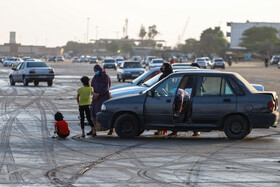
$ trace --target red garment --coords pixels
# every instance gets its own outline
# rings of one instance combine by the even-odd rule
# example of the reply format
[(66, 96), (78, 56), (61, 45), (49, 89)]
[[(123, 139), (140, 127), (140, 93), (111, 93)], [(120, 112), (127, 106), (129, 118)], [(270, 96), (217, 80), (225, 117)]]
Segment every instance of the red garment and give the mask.
[(170, 64), (174, 64), (175, 62), (174, 58), (173, 60), (172, 58), (170, 61)]
[(68, 123), (66, 121), (62, 120), (60, 121), (59, 121), (55, 123), (55, 127), (59, 127), (58, 128), (59, 133), (64, 134), (70, 134), (69, 128), (68, 127)]

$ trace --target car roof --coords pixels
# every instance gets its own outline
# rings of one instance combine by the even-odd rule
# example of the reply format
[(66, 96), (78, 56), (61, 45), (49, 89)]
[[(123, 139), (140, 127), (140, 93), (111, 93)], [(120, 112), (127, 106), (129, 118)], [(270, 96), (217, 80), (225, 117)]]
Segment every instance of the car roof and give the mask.
[(235, 75), (239, 73), (231, 72), (223, 72), (216, 70), (207, 70), (197, 69), (195, 70), (189, 70), (181, 71), (181, 70), (172, 74), (172, 75), (174, 74), (178, 75), (179, 73), (179, 75), (192, 74), (197, 74), (208, 75), (206, 74), (211, 75)]

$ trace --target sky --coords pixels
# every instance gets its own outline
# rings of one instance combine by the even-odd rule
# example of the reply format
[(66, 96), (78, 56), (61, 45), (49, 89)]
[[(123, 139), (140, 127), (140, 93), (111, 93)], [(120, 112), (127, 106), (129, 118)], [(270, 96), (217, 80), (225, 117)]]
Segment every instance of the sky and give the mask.
[[(148, 26), (156, 25), (159, 33), (154, 39), (165, 40), (165, 46), (173, 46), (177, 44), (179, 37), (184, 41), (189, 38), (199, 39), (203, 30), (220, 26), (225, 35), (231, 28), (226, 26), (226, 22), (245, 22), (248, 20), (251, 22), (280, 22), (280, 16), (279, 12), (280, 0), (191, 0), (87, 0), (0, 0), (0, 45), (9, 42), (9, 35), (10, 31), (16, 31), (16, 42), (25, 45), (43, 45), (50, 47), (63, 46), (69, 41), (85, 42), (90, 39), (111, 38), (117, 39), (122, 37), (126, 19), (128, 19), (128, 34), (129, 38), (139, 39), (138, 35), (142, 24), (147, 30)], [(186, 28), (184, 33), (182, 31)]]

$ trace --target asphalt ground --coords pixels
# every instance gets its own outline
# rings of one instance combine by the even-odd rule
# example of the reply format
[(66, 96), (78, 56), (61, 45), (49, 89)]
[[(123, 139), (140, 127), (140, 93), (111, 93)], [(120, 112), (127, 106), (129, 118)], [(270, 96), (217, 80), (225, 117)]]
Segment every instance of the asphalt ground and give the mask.
[[(224, 133), (219, 131), (205, 132), (198, 137), (193, 137), (191, 132), (180, 132), (176, 138), (170, 138), (166, 136), (154, 136), (152, 131), (147, 131), (137, 138), (130, 140), (119, 139), (115, 133), (111, 136), (107, 136), (107, 131), (100, 131), (95, 139), (91, 137), (81, 138), (81, 131), (78, 116), (78, 106), (76, 102), (76, 91), (81, 85), (79, 78), (84, 75), (93, 76), (93, 64), (61, 62), (49, 64), (55, 68), (56, 75), (53, 86), (48, 88), (47, 83), (41, 83), (36, 88), (31, 82), (27, 88), (18, 82), (14, 87), (9, 85), (8, 75), (11, 69), (0, 64), (0, 179), (0, 186), (280, 186), (280, 128), (260, 129), (254, 129), (244, 140), (228, 140)], [(280, 71), (275, 65), (265, 68), (263, 62), (239, 62), (221, 71), (229, 71), (238, 72), (250, 82), (264, 85), (265, 90), (273, 90), (280, 94)], [(61, 111), (69, 125), (71, 134), (66, 140), (51, 139), (54, 129), (54, 120), (53, 116), (56, 111)], [(112, 85), (118, 84), (115, 70), (106, 70), (112, 79)], [(88, 125), (85, 130), (89, 130)]]

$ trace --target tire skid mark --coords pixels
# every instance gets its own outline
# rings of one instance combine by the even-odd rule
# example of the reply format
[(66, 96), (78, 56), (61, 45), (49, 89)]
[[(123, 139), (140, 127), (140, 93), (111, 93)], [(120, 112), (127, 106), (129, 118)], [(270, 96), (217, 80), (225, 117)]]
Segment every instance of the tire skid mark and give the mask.
[[(14, 165), (7, 165), (7, 167), (9, 175), (9, 181), (19, 183), (19, 182), (23, 182), (24, 181), (22, 177), (18, 171), (16, 170), (18, 170), (16, 166)], [(11, 163), (15, 163), (15, 161), (11, 150), (9, 146), (8, 148), (8, 151), (5, 157), (6, 160), (7, 158), (8, 157), (11, 161)]]
[[(116, 155), (120, 154), (131, 149), (138, 147), (144, 143), (139, 143), (131, 146), (128, 146), (119, 150), (109, 154), (100, 158), (96, 161), (92, 162), (82, 163), (75, 164), (63, 166), (58, 167), (48, 171), (46, 174), (47, 178), (48, 177), (52, 184), (60, 185), (64, 185), (71, 186), (82, 176), (88, 171), (92, 169), (98, 165), (108, 160), (112, 157)], [(56, 177), (56, 173), (63, 169), (68, 168), (80, 166), (86, 164), (88, 164), (87, 165), (77, 172), (69, 179), (66, 181), (64, 181)]]
[(50, 133), (47, 126), (47, 121), (46, 114), (43, 107), (42, 106), (39, 100), (37, 102), (36, 100), (36, 105), (37, 105), (40, 112), (41, 118), (41, 130), (43, 143), (42, 147), (43, 146), (44, 157), (45, 161), (50, 165), (48, 167), (52, 168), (57, 167), (57, 166), (54, 155), (54, 150), (52, 142), (49, 138), (50, 137)]
[[(12, 125), (15, 121), (17, 116), (21, 113), (21, 111), (29, 106), (35, 102), (38, 98), (34, 98), (34, 99), (25, 104), (20, 107), (14, 112), (12, 112), (9, 118), (4, 126), (1, 131), (0, 138), (1, 136), (0, 149), (0, 172), (2, 169), (4, 164), (5, 159), (7, 159), (7, 155), (8, 153), (9, 157), (14, 164), (15, 161), (9, 145), (11, 132)], [(10, 98), (11, 99), (5, 99), (4, 102), (5, 104), (1, 106), (4, 107), (4, 110), (7, 111), (7, 109), (12, 102), (8, 102), (11, 100), (12, 101), (14, 100)], [(17, 96), (17, 92), (16, 89), (13, 89), (13, 92), (10, 94), (16, 94)], [(18, 174), (15, 175), (17, 175), (16, 179), (21, 179)], [(7, 167), (9, 171), (9, 166), (7, 166)]]
[[(21, 106), (16, 110), (14, 112), (10, 112), (11, 114), (9, 118), (1, 131), (0, 138), (1, 136), (0, 149), (0, 171), (2, 170), (4, 161), (9, 158), (11, 162), (15, 163), (15, 162), (11, 149), (9, 145), (10, 141), (10, 137), (11, 133), (12, 125), (15, 121), (17, 116), (22, 112), (22, 110), (26, 108), (35, 102), (38, 98), (36, 98)], [(2, 105), (2, 111), (4, 107), (5, 112), (9, 106), (14, 100), (15, 99), (10, 98), (6, 98), (8, 99), (4, 99), (4, 105)], [(18, 172), (12, 172), (14, 176), (15, 174), (15, 179), (18, 182), (22, 181), (22, 179)], [(7, 165), (7, 168), (10, 173), (10, 170), (14, 170), (15, 167), (11, 168), (11, 167)], [(17, 96), (17, 92), (16, 89), (13, 89), (13, 92), (10, 94), (16, 94)], [(14, 178), (10, 176), (9, 175), (10, 180), (14, 180)]]

